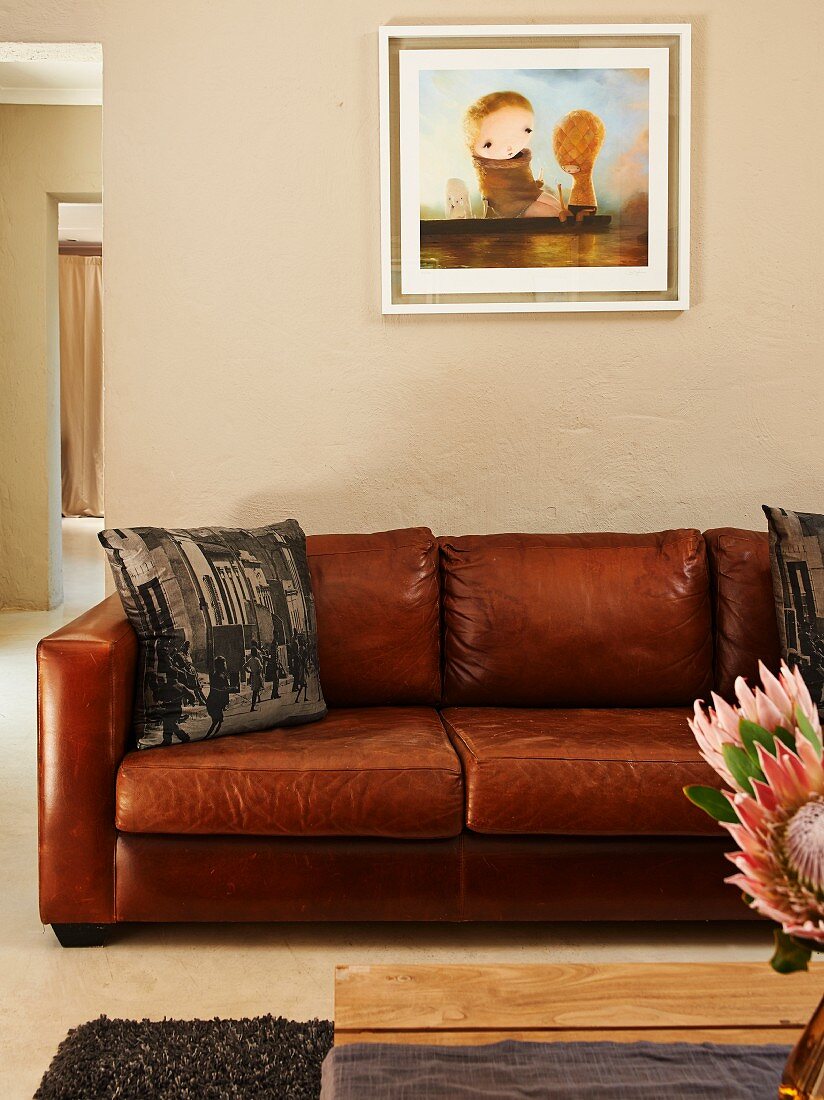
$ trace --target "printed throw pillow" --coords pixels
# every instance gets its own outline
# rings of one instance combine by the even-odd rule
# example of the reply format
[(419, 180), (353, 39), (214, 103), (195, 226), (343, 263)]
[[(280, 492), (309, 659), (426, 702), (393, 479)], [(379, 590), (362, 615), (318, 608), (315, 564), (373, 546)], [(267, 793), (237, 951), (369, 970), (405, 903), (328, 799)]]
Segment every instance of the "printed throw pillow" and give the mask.
[(779, 635), (783, 658), (789, 665), (798, 667), (820, 712), (824, 711), (824, 516), (763, 506), (769, 526), (771, 569)]
[(316, 620), (303, 532), (295, 519), (253, 530), (212, 528), (169, 530), (160, 528), (110, 529), (100, 534), (124, 609), (139, 638), (139, 661), (135, 688), (134, 729), (140, 749), (314, 721), (327, 713), (318, 673)]

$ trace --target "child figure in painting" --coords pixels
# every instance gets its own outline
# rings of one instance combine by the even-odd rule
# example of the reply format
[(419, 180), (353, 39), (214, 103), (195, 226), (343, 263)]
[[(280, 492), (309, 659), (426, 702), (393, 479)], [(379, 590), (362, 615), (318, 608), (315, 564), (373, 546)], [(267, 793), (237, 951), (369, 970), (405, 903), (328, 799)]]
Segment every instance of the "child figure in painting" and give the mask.
[(472, 157), (487, 218), (566, 217), (566, 211), (557, 197), (544, 189), (542, 178), (534, 179), (531, 167), (532, 153), (530, 147), (534, 125), (534, 113), (530, 100), (515, 91), (501, 91), (483, 96), (469, 107), (464, 117), (465, 133)]

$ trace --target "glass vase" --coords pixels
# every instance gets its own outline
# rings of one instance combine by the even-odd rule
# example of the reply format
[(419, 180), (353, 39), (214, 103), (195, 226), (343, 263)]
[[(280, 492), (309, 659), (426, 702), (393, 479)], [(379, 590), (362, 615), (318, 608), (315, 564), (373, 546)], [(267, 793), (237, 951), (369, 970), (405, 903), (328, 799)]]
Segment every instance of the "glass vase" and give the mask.
[(778, 1095), (781, 1100), (824, 1100), (824, 997), (822, 999), (791, 1053), (785, 1067)]

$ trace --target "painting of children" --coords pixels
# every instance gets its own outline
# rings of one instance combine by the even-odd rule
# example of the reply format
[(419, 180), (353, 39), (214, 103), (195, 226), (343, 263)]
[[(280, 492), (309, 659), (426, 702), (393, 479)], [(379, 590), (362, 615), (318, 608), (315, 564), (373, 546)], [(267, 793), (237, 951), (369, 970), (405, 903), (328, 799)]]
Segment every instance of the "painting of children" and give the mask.
[[(578, 70), (442, 71), (421, 73), (420, 199), (421, 264), (423, 268), (637, 266), (647, 264), (647, 188), (646, 139), (649, 79), (643, 70)], [(448, 197), (467, 193), (460, 214)], [(448, 224), (460, 218), (475, 221), (471, 227)], [(438, 205), (446, 180), (447, 207)]]

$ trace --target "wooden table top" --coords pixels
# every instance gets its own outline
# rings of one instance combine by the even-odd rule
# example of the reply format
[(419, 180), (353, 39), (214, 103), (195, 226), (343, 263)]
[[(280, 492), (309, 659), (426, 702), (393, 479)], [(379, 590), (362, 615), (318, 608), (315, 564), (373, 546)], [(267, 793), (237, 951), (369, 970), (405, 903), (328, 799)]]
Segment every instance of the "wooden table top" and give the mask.
[(824, 964), (803, 973), (778, 975), (765, 963), (696, 964), (684, 963), (583, 965), (495, 965), (339, 966), (335, 978), (335, 1043), (388, 1042), (451, 1044), (491, 1043), (506, 1039), (541, 1041), (581, 1040), (794, 1043), (824, 993)]

